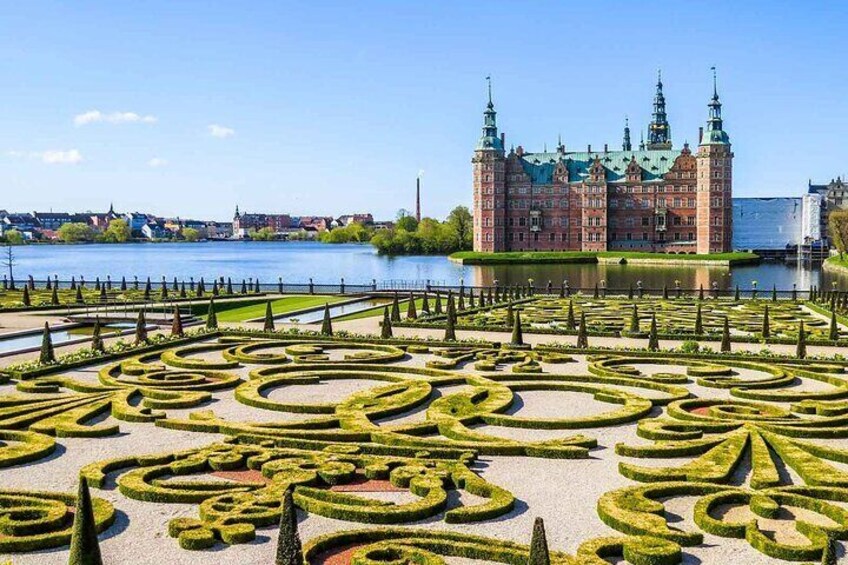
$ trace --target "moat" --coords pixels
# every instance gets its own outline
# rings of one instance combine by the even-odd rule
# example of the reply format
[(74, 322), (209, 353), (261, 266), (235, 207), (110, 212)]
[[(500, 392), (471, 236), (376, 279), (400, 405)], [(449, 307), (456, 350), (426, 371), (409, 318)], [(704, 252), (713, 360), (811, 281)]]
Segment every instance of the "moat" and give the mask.
[(459, 284), (461, 278), (468, 285), (491, 285), (496, 280), (503, 284), (525, 283), (529, 277), (541, 285), (550, 280), (556, 285), (567, 279), (572, 288), (588, 288), (603, 280), (610, 288), (625, 287), (640, 280), (646, 288), (673, 287), (676, 280), (685, 288), (709, 287), (715, 280), (721, 288), (749, 288), (754, 280), (760, 289), (791, 289), (794, 283), (801, 290), (813, 285), (825, 287), (835, 280), (843, 287), (848, 286), (847, 276), (781, 263), (766, 263), (734, 267), (601, 265), (523, 265), (465, 266), (454, 264), (443, 256), (409, 256), (391, 257), (378, 255), (371, 246), (354, 244), (332, 245), (308, 242), (209, 242), (194, 244), (102, 244), (66, 246), (22, 246), (13, 248), (16, 260), (15, 276), (19, 280), (31, 275), (38, 279), (56, 275), (63, 279), (72, 277), (148, 277), (156, 280), (164, 276), (183, 279), (224, 276), (239, 280), (246, 277), (258, 278), (265, 283), (275, 282), (281, 277), (286, 282), (304, 282), (311, 278), (317, 283), (337, 283), (342, 277), (350, 284), (393, 281), (429, 281), (433, 284)]

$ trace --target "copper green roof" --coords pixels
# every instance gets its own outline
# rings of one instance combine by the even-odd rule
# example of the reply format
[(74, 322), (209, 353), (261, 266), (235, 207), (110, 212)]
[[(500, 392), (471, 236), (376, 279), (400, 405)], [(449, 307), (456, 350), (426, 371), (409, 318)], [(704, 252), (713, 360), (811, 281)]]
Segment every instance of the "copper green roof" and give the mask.
[(681, 154), (681, 150), (639, 150), (633, 151), (585, 152), (570, 152), (562, 153), (556, 152), (524, 153), (520, 158), (524, 170), (534, 184), (551, 184), (553, 180), (553, 173), (558, 162), (563, 162), (568, 169), (570, 183), (588, 177), (590, 168), (597, 157), (605, 168), (607, 182), (613, 182), (625, 179), (626, 168), (633, 158), (643, 171), (642, 179), (646, 181), (659, 180), (671, 169), (677, 157)]

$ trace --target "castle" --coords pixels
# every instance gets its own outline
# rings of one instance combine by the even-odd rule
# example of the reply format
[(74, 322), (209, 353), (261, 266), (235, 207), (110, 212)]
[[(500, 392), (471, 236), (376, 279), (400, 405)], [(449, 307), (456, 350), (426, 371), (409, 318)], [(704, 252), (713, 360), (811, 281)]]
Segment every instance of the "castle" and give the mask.
[(504, 133), (499, 135), (490, 84), (488, 105), (484, 113), (483, 130), (472, 159), (473, 172), (474, 250), (484, 252), (517, 251), (600, 251), (617, 250), (697, 254), (731, 251), (732, 223), (732, 152), (728, 136), (723, 127), (721, 107), (714, 76), (714, 93), (708, 105), (709, 113), (706, 129), (700, 127), (698, 148), (694, 153), (686, 143), (681, 149), (673, 149), (661, 77), (658, 79), (647, 143), (642, 142), (635, 151), (631, 145), (629, 125), (625, 125), (621, 150), (611, 150), (605, 145), (602, 151), (568, 151), (561, 141), (554, 152), (530, 153), (519, 146), (506, 153)]

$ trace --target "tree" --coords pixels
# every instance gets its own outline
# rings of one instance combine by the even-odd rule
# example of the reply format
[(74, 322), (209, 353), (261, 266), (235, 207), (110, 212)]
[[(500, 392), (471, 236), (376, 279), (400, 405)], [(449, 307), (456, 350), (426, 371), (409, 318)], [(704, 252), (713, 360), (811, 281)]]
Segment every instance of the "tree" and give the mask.
[(576, 347), (581, 348), (588, 348), (588, 339), (586, 323), (585, 313), (581, 313), (580, 324), (578, 330), (577, 340)]
[(770, 336), (769, 306), (766, 304), (764, 308), (762, 327), (761, 333), (763, 338), (769, 338)]
[(471, 213), (467, 207), (463, 206), (456, 206), (449, 214), (446, 222), (452, 233), (454, 240), (456, 250), (467, 250), (472, 248), (473, 244), (473, 218)]
[(837, 317), (835, 311), (831, 311), (831, 317), (829, 329), (829, 339), (834, 341), (838, 340), (839, 336), (839, 331), (837, 321)]
[(272, 308), (271, 301), (267, 301), (264, 319), (263, 331), (270, 332), (275, 330), (275, 325), (273, 312)]
[(830, 211), (828, 218), (828, 231), (832, 242), (842, 260), (848, 246), (848, 210), (837, 210)]
[(804, 327), (804, 322), (800, 321), (799, 329), (796, 347), (796, 357), (799, 359), (804, 359), (806, 356), (806, 333)]
[(321, 329), (321, 335), (332, 336), (333, 332), (331, 320), (330, 311), (328, 303), (325, 303), (324, 313), (323, 318)]
[(729, 321), (727, 315), (724, 317), (720, 351), (723, 353), (731, 352), (731, 341), (730, 336)]
[(249, 230), (248, 236), (251, 240), (258, 241), (271, 241), (277, 239), (277, 235), (273, 229), (269, 227), (264, 227), (258, 230), (254, 229)]
[(528, 565), (550, 565), (550, 559), (543, 519), (541, 517), (537, 517), (534, 522), (533, 530), (531, 540), (529, 555)]
[(101, 324), (98, 316), (97, 315), (95, 322), (92, 333), (91, 349), (96, 352), (103, 353), (105, 350), (103, 340), (101, 336)]
[[(15, 290), (15, 286), (13, 269), (16, 263), (12, 247), (13, 244), (9, 242), (5, 247), (3, 266), (8, 270), (9, 286), (9, 290)], [(8, 236), (9, 232), (7, 232), (7, 243), (8, 241)]]
[(397, 220), (395, 225), (396, 229), (408, 232), (414, 232), (417, 230), (419, 223), (416, 218), (410, 215), (399, 217)]
[(130, 227), (126, 220), (118, 218), (110, 221), (108, 227), (104, 232), (101, 239), (105, 242), (118, 243), (123, 243), (127, 241), (131, 238), (132, 234)]
[(385, 306), (383, 320), (381, 326), (381, 339), (388, 339), (392, 338), (392, 328), (391, 321), (389, 313), (389, 308)]
[(656, 319), (656, 315), (652, 314), (650, 329), (648, 339), (648, 350), (653, 351), (659, 351), (659, 344), (657, 328)]
[(184, 334), (181, 313), (178, 306), (175, 305), (173, 314), (171, 334), (173, 336), (183, 336)]
[(187, 227), (181, 230), (181, 232), (184, 240), (188, 242), (197, 242), (200, 238), (200, 233), (198, 229)]
[(51, 364), (56, 361), (51, 334), (48, 322), (45, 322), (44, 324), (40, 354), (39, 361), (41, 365)]
[(69, 565), (103, 565), (97, 534), (97, 529), (92, 502), (86, 479), (80, 476), (72, 527), (72, 533), (70, 547)]
[(303, 557), (302, 546), (298, 531), (297, 517), (293, 499), (293, 487), (289, 486), (284, 492), (281, 507), (281, 511), (278, 542), (275, 560), (275, 565), (303, 565)]
[(511, 345), (518, 346), (524, 346), (520, 317), (520, 312), (516, 312), (514, 320), (513, 329), (511, 339)]
[(23, 234), (19, 231), (15, 229), (12, 229), (5, 232), (5, 240), (8, 246), (19, 245), (24, 244), (25, 240)]
[(72, 222), (70, 223), (66, 223), (60, 226), (57, 233), (59, 239), (66, 243), (74, 243), (90, 241), (94, 238), (94, 231), (88, 224), (81, 222)]
[(214, 300), (210, 300), (207, 314), (206, 327), (208, 329), (218, 329), (217, 315), (215, 309)]

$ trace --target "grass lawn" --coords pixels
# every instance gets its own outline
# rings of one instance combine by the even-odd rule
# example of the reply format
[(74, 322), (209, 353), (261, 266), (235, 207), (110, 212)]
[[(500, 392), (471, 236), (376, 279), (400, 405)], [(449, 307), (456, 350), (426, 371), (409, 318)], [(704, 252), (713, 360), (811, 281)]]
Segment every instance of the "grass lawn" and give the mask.
[(467, 251), (454, 253), (450, 257), (469, 265), (502, 264), (533, 264), (556, 263), (596, 263), (599, 258), (614, 258), (648, 260), (654, 260), (661, 264), (666, 261), (684, 262), (693, 261), (701, 262), (710, 261), (733, 264), (755, 262), (759, 259), (754, 253), (738, 252), (696, 255), (617, 251), (597, 252), (513, 252), (483, 253)]
[[(275, 316), (286, 313), (314, 307), (322, 306), (326, 303), (332, 304), (350, 299), (352, 297), (332, 296), (322, 296), (307, 295), (303, 296), (289, 296), (271, 301), (272, 309)], [(217, 311), (217, 317), (220, 322), (241, 322), (251, 319), (264, 317), (266, 309), (266, 300), (260, 302), (219, 311)]]
[[(385, 307), (389, 307), (391, 312), (391, 303), (388, 304), (349, 314), (333, 319), (333, 321), (345, 321), (382, 316)], [(399, 300), (401, 317), (405, 319), (407, 307), (409, 300)], [(420, 316), (423, 299), (416, 299), (416, 309)], [(434, 306), (434, 301), (432, 297), (430, 300), (430, 304), (431, 310)]]

